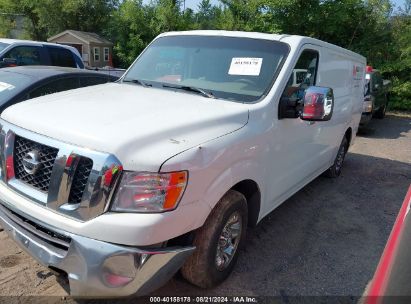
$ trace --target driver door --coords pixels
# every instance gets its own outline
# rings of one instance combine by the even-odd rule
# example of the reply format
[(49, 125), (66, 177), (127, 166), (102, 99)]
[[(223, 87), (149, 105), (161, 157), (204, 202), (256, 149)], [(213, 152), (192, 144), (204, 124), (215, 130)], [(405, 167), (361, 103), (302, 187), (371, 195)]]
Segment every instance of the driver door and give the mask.
[[(272, 174), (270, 181), (272, 185), (268, 190), (275, 207), (310, 180), (318, 171), (321, 166), (318, 162), (318, 156), (322, 149), (321, 144), (317, 137), (320, 134), (321, 122), (304, 121), (298, 118), (286, 118), (277, 120), (273, 136), (275, 139), (272, 144), (271, 174)], [(312, 45), (307, 45), (302, 49), (293, 69), (290, 73), (290, 78), (282, 94), (297, 103), (301, 103), (305, 90), (310, 86), (316, 85), (318, 78), (317, 71), (320, 60), (320, 47)]]

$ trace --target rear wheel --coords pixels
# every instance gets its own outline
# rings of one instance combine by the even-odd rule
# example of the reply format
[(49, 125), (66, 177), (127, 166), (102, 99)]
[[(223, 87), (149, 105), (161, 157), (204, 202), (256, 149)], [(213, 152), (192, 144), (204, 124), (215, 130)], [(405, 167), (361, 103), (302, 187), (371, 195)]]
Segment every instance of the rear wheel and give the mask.
[(341, 143), (336, 157), (333, 164), (325, 173), (326, 176), (329, 177), (333, 178), (338, 177), (341, 173), (346, 154), (348, 150), (348, 141), (346, 136), (345, 135)]
[(217, 285), (227, 278), (232, 271), (237, 261), (239, 250), (244, 244), (247, 224), (247, 205), (245, 197), (240, 193), (231, 189), (222, 198), (210, 214), (204, 225), (196, 231), (194, 239), (195, 251), (186, 261), (181, 270), (182, 275), (186, 280), (195, 285), (204, 288), (208, 288)]

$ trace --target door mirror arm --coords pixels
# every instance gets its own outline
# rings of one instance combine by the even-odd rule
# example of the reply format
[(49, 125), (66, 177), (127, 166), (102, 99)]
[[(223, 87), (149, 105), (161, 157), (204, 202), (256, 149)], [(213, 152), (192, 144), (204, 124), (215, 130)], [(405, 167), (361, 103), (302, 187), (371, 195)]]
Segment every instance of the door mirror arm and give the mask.
[(280, 119), (291, 118), (298, 118), (299, 116), (298, 106), (300, 102), (300, 100), (291, 99), (291, 98), (286, 96), (282, 96), (280, 99), (279, 106), (278, 118)]

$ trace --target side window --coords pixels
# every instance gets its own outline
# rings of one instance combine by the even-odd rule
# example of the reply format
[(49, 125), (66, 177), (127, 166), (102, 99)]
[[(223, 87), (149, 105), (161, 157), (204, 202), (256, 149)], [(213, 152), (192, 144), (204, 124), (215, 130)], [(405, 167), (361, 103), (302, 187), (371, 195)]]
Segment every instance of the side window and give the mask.
[(33, 90), (29, 93), (29, 98), (33, 98), (42, 96), (54, 93), (68, 90), (78, 88), (79, 86), (79, 82), (78, 78), (70, 77), (72, 78), (66, 78), (55, 80), (52, 81), (42, 85)]
[(94, 61), (100, 61), (100, 48), (98, 47), (94, 47), (93, 49), (94, 57)]
[(3, 57), (4, 58), (8, 58), (15, 59), (17, 65), (41, 65), (40, 52), (40, 47), (34, 46), (17, 46), (6, 53)]
[(317, 51), (311, 50), (304, 50), (301, 54), (293, 70), (289, 80), (285, 89), (282, 95), (296, 100), (301, 98), (304, 93), (305, 89), (316, 84), (316, 78), (319, 55)]
[(80, 87), (84, 87), (96, 85), (105, 83), (109, 82), (109, 78), (103, 77), (98, 77), (88, 76), (86, 77), (81, 77), (80, 80)]
[(55, 66), (70, 67), (76, 67), (76, 65), (72, 52), (64, 48), (52, 47), (47, 47), (48, 52), (49, 52), (51, 63), (51, 65)]
[(110, 57), (109, 53), (109, 49), (108, 47), (104, 47), (104, 61), (109, 61), (109, 55)]

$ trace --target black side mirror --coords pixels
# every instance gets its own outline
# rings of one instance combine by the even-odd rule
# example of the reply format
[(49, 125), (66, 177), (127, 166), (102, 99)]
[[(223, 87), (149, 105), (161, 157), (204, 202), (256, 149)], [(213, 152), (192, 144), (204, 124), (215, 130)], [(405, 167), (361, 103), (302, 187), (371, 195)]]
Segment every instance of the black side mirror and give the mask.
[(331, 119), (333, 111), (334, 101), (334, 97), (332, 88), (312, 86), (306, 90), (303, 100), (303, 109), (300, 116), (301, 120), (314, 121), (327, 121)]

